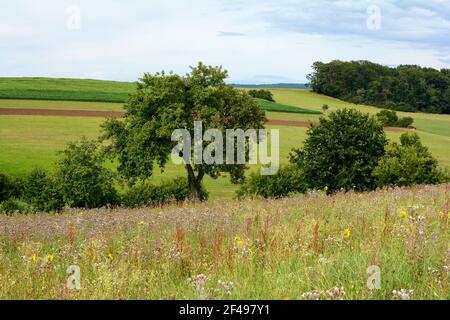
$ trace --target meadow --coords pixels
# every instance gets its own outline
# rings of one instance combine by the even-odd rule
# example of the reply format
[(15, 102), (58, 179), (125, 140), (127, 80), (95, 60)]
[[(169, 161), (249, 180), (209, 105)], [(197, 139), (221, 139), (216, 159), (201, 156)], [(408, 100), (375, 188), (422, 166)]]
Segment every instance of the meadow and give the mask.
[[(5, 173), (22, 177), (37, 167), (51, 171), (58, 156), (57, 152), (63, 150), (67, 142), (76, 140), (82, 137), (95, 138), (100, 134), (100, 125), (105, 119), (88, 117), (26, 116), (0, 116), (0, 170)], [(134, 88), (134, 84), (94, 80), (9, 78), (2, 78), (0, 82), (0, 92), (8, 92), (8, 99), (0, 99), (0, 108), (64, 109), (77, 110), (123, 111), (123, 103), (108, 103), (100, 101), (96, 93), (103, 92), (126, 95), (130, 87)], [(340, 100), (316, 94), (308, 90), (294, 89), (271, 89), (277, 103), (264, 102), (266, 110), (278, 110), (278, 112), (266, 111), (267, 118), (273, 120), (288, 120), (318, 122), (324, 103), (329, 106), (329, 112), (346, 107), (352, 107), (371, 114), (377, 113), (380, 109), (363, 105), (353, 105)], [(416, 131), (426, 146), (430, 148), (442, 167), (450, 169), (450, 115), (441, 115), (417, 113), (398, 113), (402, 116), (412, 116), (415, 120)], [(268, 126), (269, 130), (276, 128), (280, 130), (280, 162), (286, 165), (290, 149), (300, 147), (306, 137), (307, 128), (283, 126)], [(42, 96), (53, 98), (46, 90), (64, 90), (74, 92), (84, 99), (90, 99), (95, 101), (73, 101), (14, 99), (14, 88), (28, 90), (32, 88)], [(211, 199), (232, 198), (237, 187), (229, 182), (229, 178), (225, 176), (215, 180), (206, 177), (205, 186), (209, 190)], [(185, 174), (184, 169), (170, 163), (163, 173), (155, 169), (154, 182)], [(395, 142), (403, 131), (394, 132), (388, 131), (387, 136)], [(63, 99), (71, 99), (69, 94)]]
[[(229, 201), (221, 200), (209, 203), (130, 210), (124, 209), (70, 210), (58, 215), (51, 214), (0, 216), (0, 299), (285, 299), (325, 299), (329, 300), (352, 299), (450, 299), (449, 276), (450, 265), (449, 228), (450, 211), (449, 202), (449, 185), (386, 190), (362, 194), (350, 193), (327, 196), (321, 191), (282, 200)], [(367, 270), (379, 270), (380, 289), (366, 286), (371, 275)], [(78, 270), (76, 276), (69, 278), (67, 271)]]

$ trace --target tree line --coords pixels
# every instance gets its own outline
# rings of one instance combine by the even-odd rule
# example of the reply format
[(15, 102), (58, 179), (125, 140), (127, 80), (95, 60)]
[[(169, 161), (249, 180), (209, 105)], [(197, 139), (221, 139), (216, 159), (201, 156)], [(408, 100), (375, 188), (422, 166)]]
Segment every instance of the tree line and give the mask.
[(307, 76), (312, 90), (317, 93), (323, 94), (358, 104), (366, 104), (379, 106), (400, 111), (414, 112), (418, 111), (422, 112), (450, 114), (450, 69), (443, 69), (439, 70), (412, 65), (401, 65), (397, 67), (389, 67), (367, 61), (352, 61), (348, 62), (336, 60), (329, 63), (315, 62), (312, 67), (314, 71)]

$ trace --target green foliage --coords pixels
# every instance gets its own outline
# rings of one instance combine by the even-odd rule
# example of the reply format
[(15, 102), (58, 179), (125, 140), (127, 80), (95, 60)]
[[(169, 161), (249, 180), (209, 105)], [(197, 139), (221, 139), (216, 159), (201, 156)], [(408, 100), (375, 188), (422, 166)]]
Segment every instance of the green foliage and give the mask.
[(64, 199), (54, 178), (47, 176), (46, 172), (37, 168), (28, 175), (25, 179), (23, 185), (23, 192), (22, 199), (32, 207), (33, 211), (46, 212), (56, 212), (61, 211), (64, 207)]
[(78, 143), (69, 143), (68, 147), (62, 153), (62, 157), (57, 163), (57, 167), (55, 177), (55, 182), (59, 189), (66, 204), (71, 207), (95, 208), (116, 203), (118, 199), (117, 193), (114, 187), (114, 177), (112, 172), (104, 167), (104, 159), (99, 151), (99, 146), (97, 142), (87, 140), (84, 138)]
[[(119, 162), (118, 170), (121, 175), (131, 180), (136, 179), (144, 180), (152, 175), (155, 162), (159, 167), (164, 168), (173, 148), (178, 144), (170, 139), (175, 129), (185, 128), (194, 138), (194, 120), (203, 120), (203, 131), (213, 128), (223, 131), (233, 128), (248, 129), (261, 129), (266, 120), (265, 114), (248, 94), (225, 84), (228, 72), (219, 67), (213, 67), (200, 64), (196, 67), (191, 69), (191, 73), (184, 77), (170, 73), (145, 74), (143, 78), (138, 82), (136, 92), (131, 95), (125, 107), (126, 114), (124, 119), (109, 119), (103, 126), (105, 133), (103, 139), (113, 141), (107, 151), (111, 157), (118, 158)], [(244, 178), (245, 165), (211, 165), (204, 163), (197, 165), (188, 162), (185, 166), (188, 176), (188, 182), (192, 198), (201, 199), (201, 184), (205, 174), (217, 179), (223, 171), (229, 173), (232, 182), (242, 182)]]
[(396, 112), (392, 110), (382, 110), (376, 115), (381, 124), (385, 127), (391, 127), (395, 126), (399, 119)]
[(262, 99), (267, 101), (274, 102), (276, 102), (275, 101), (271, 92), (272, 91), (261, 89), (259, 90), (249, 90), (248, 93), (254, 98)]
[(15, 198), (9, 198), (9, 199), (0, 203), (0, 213), (3, 213), (9, 215), (16, 213), (26, 214), (32, 212), (32, 208), (25, 202), (22, 201)]
[(393, 68), (365, 61), (357, 61), (345, 62), (336, 60), (329, 63), (315, 62), (313, 66), (314, 72), (308, 76), (313, 91), (319, 93), (342, 99), (350, 102), (361, 103), (386, 107), (401, 111), (417, 111), (450, 114), (450, 73), (448, 69), (439, 70), (411, 65), (403, 65)]
[(0, 202), (7, 200), (10, 198), (19, 196), (21, 192), (21, 184), (19, 180), (0, 173)]
[[(132, 187), (122, 196), (121, 204), (129, 208), (133, 208), (151, 206), (157, 206), (173, 202), (181, 202), (187, 200), (190, 194), (188, 186), (188, 182), (186, 178), (177, 178), (171, 181), (163, 182), (158, 185), (153, 184), (147, 181)], [(206, 200), (208, 194), (204, 193), (203, 196)]]
[(408, 128), (412, 127), (413, 123), (414, 123), (414, 119), (411, 117), (401, 117), (397, 122), (395, 126), (397, 127), (404, 128)]
[(278, 174), (274, 175), (264, 176), (257, 173), (252, 173), (245, 183), (236, 192), (238, 198), (256, 197), (271, 198), (280, 198), (289, 196), (298, 193), (303, 193), (307, 191), (307, 187), (301, 170), (294, 166), (289, 165), (280, 168)]
[(439, 170), (437, 160), (432, 155), (427, 147), (423, 146), (417, 134), (404, 133), (400, 139), (400, 144), (396, 143), (392, 143), (386, 147), (386, 155), (380, 160), (378, 165), (374, 171), (374, 176), (376, 177), (378, 186), (409, 186), (419, 184), (436, 184), (447, 181), (445, 173)]
[(321, 117), (319, 126), (313, 126), (308, 129), (307, 136), (303, 149), (294, 149), (291, 155), (291, 162), (304, 171), (306, 181), (310, 187), (318, 189), (328, 188), (329, 192), (334, 192), (341, 189), (348, 190), (354, 189), (359, 191), (375, 189), (376, 185), (372, 172), (377, 165), (379, 160), (384, 154), (384, 147), (387, 141), (383, 128), (375, 118), (353, 109), (343, 109), (330, 113), (329, 118)]
[(407, 128), (411, 127), (415, 120), (411, 117), (404, 117), (399, 119), (399, 118), (396, 112), (392, 110), (382, 110), (376, 115), (381, 124), (385, 127), (396, 127)]
[(255, 99), (256, 102), (261, 109), (268, 112), (281, 112), (286, 113), (307, 114), (322, 114), (321, 112), (313, 110), (297, 107), (281, 104), (275, 102), (271, 102), (266, 100), (260, 99)]

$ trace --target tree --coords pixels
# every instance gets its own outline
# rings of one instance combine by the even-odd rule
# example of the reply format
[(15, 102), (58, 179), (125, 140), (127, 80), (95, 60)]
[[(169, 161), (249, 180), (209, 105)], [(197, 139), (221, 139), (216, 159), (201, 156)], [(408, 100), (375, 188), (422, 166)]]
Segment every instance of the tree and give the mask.
[(71, 207), (96, 208), (117, 202), (117, 193), (114, 187), (114, 177), (111, 171), (104, 167), (104, 159), (99, 149), (98, 143), (94, 141), (89, 141), (84, 138), (78, 143), (70, 143), (66, 149), (62, 152), (62, 157), (57, 163), (57, 168), (55, 176), (55, 184), (59, 186), (59, 191), (65, 203)]
[(378, 186), (409, 186), (419, 184), (435, 184), (445, 182), (446, 178), (446, 174), (439, 169), (437, 160), (432, 155), (427, 147), (423, 146), (417, 134), (404, 133), (400, 138), (400, 144), (394, 142), (387, 146), (385, 156), (381, 158), (378, 165), (374, 171), (374, 176), (376, 177)]
[(329, 118), (321, 117), (319, 126), (311, 126), (308, 130), (306, 140), (303, 149), (293, 149), (290, 161), (303, 170), (307, 184), (312, 188), (321, 189), (327, 188), (330, 193), (342, 189), (347, 190), (354, 189), (359, 191), (375, 189), (376, 185), (372, 172), (377, 165), (379, 160), (384, 154), (384, 148), (387, 142), (383, 128), (375, 118), (353, 109), (344, 109), (330, 113)]
[[(125, 115), (123, 119), (110, 119), (103, 125), (104, 133), (103, 138), (112, 141), (106, 151), (113, 157), (117, 157), (119, 161), (118, 172), (132, 183), (137, 179), (144, 180), (152, 176), (154, 165), (164, 168), (176, 143), (171, 138), (173, 131), (179, 129), (186, 129), (194, 138), (194, 121), (203, 121), (203, 131), (213, 128), (220, 130), (223, 134), (226, 129), (261, 129), (266, 120), (264, 111), (259, 108), (251, 96), (224, 83), (228, 73), (220, 67), (207, 66), (199, 62), (197, 67), (191, 69), (191, 73), (185, 76), (181, 76), (171, 73), (144, 74), (143, 78), (137, 83), (137, 90), (131, 94), (125, 107)], [(232, 182), (236, 183), (244, 181), (245, 165), (209, 164), (205, 163), (195, 164), (192, 158), (185, 163), (191, 197), (197, 200), (203, 200), (201, 189), (203, 178), (208, 175), (215, 179), (225, 172), (230, 174)]]

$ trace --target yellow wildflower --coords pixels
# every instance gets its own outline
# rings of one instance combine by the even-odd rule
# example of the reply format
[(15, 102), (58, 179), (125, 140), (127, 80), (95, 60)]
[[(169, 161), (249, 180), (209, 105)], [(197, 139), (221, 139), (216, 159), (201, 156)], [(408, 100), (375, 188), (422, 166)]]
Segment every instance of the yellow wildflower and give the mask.
[(399, 209), (399, 216), (404, 219), (408, 218), (408, 214), (407, 211), (406, 211), (403, 209)]
[(145, 222), (144, 221), (140, 221), (138, 225), (140, 226), (144, 226), (145, 224)]
[(37, 258), (36, 254), (33, 254), (31, 258), (32, 261), (35, 262), (36, 262)]
[(285, 296), (281, 299), (286, 301), (291, 299), (288, 298), (290, 297)]
[(351, 230), (347, 228), (347, 229), (344, 230), (344, 237), (345, 239), (349, 239), (351, 236)]
[(55, 257), (53, 256), (55, 255), (48, 255), (47, 258), (48, 262), (53, 263)]
[(238, 236), (237, 235), (234, 239), (234, 243), (236, 247), (241, 248), (245, 247), (243, 246), (245, 245), (243, 240)]

